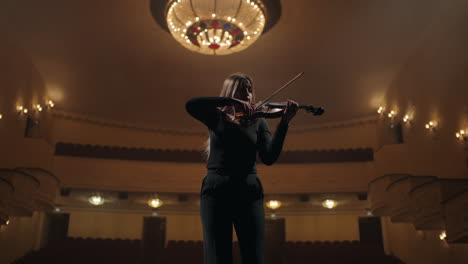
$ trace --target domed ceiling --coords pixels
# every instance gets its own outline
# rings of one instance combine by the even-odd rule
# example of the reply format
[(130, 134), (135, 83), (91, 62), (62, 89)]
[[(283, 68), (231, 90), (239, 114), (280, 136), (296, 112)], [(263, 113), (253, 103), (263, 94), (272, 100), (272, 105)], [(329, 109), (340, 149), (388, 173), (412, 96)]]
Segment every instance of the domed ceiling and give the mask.
[(424, 6), (416, 1), (349, 1), (307, 0), (281, 1), (282, 13), (276, 25), (244, 51), (227, 56), (208, 56), (192, 52), (183, 47), (158, 25), (151, 14), (150, 1), (108, 0), (79, 1), (75, 0), (7, 0), (0, 3), (0, 23), (21, 46), (28, 53), (43, 77), (49, 95), (56, 103), (57, 109), (86, 116), (176, 130), (193, 126), (200, 130), (206, 129), (201, 124), (193, 121), (185, 111), (184, 102), (192, 96), (218, 96), (225, 76), (235, 72), (244, 72), (253, 77), (257, 99), (262, 100), (301, 71), (306, 73), (272, 101), (282, 101), (289, 98), (303, 104), (311, 104), (325, 107), (326, 114), (317, 118), (299, 112), (293, 126), (315, 125), (373, 116), (388, 87), (410, 54), (416, 49), (440, 11), (441, 1), (424, 1)]

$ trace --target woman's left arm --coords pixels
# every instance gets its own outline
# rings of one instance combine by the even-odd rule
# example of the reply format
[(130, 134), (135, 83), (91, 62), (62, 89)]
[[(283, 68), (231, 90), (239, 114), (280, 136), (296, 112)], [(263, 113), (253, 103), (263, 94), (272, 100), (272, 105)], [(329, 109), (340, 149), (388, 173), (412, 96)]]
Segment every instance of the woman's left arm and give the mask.
[(280, 122), (277, 127), (273, 139), (267, 123), (265, 119), (261, 117), (260, 121), (259, 132), (257, 142), (257, 147), (259, 154), (260, 158), (264, 164), (269, 166), (276, 162), (281, 152), (288, 129), (289, 125), (286, 123)]
[(287, 106), (279, 124), (276, 129), (274, 137), (272, 139), (271, 133), (269, 129), (268, 124), (264, 118), (262, 118), (259, 128), (258, 141), (258, 147), (259, 155), (263, 163), (269, 166), (275, 163), (281, 153), (285, 138), (289, 127), (289, 123), (295, 115), (298, 108), (298, 104), (292, 100), (288, 100)]

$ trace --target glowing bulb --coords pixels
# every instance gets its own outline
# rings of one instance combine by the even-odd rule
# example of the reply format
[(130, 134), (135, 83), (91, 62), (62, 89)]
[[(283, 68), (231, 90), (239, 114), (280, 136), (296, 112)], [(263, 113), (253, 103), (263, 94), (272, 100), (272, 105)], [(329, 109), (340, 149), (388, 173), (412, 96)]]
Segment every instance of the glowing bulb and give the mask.
[(425, 127), (427, 129), (431, 128), (430, 127), (429, 124), (426, 124)]
[(337, 206), (337, 202), (335, 200), (327, 199), (322, 202), (322, 206), (326, 208), (331, 209)]
[(445, 240), (446, 236), (446, 232), (444, 231), (440, 233), (439, 236), (440, 240)]
[(409, 121), (409, 116), (407, 115), (405, 115), (403, 119), (403, 120), (405, 123)]
[(271, 209), (274, 210), (279, 209), (277, 208), (281, 207), (282, 203), (280, 201), (276, 200), (271, 200), (267, 202), (266, 206)]
[(1, 115), (0, 113), (0, 119), (4, 118), (3, 117), (2, 113)]
[(236, 22), (236, 18), (232, 18), (232, 21), (235, 22)]
[(11, 220), (7, 220), (6, 223), (6, 225), (9, 225), (10, 221)]
[(195, 20), (198, 21), (201, 19), (198, 17), (196, 17)]
[(216, 16), (216, 14), (213, 13), (212, 16), (214, 19)]
[(153, 208), (157, 208), (161, 206), (162, 205), (162, 201), (161, 200), (157, 198), (153, 198), (153, 199), (148, 200), (148, 205)]
[(102, 205), (104, 202), (104, 198), (99, 195), (96, 195), (89, 197), (88, 200), (90, 203), (97, 206), (98, 205)]
[(26, 113), (24, 114), (28, 113), (28, 109), (24, 108), (23, 111), (23, 113)]

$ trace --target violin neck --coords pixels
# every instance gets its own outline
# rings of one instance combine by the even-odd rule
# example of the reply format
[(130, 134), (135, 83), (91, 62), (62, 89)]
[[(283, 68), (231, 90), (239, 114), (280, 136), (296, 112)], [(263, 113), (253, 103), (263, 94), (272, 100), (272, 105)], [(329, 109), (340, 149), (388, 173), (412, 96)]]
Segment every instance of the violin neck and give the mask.
[[(287, 104), (277, 103), (266, 103), (265, 106), (269, 106), (275, 108), (283, 108), (287, 107)], [(299, 105), (298, 109), (299, 108), (307, 108), (311, 106), (309, 105)]]

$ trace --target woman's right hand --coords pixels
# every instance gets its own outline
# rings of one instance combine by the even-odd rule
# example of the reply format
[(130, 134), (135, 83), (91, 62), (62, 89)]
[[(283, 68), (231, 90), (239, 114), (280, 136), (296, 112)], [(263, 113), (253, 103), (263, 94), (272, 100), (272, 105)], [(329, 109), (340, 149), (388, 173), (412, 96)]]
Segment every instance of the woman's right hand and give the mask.
[(256, 108), (255, 104), (253, 104), (247, 101), (243, 101), (235, 98), (231, 98), (233, 99), (235, 103), (234, 104), (238, 106), (239, 109), (241, 109), (241, 111), (249, 116), (254, 114), (256, 110)]

